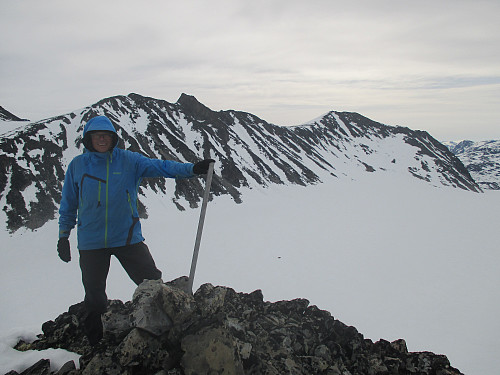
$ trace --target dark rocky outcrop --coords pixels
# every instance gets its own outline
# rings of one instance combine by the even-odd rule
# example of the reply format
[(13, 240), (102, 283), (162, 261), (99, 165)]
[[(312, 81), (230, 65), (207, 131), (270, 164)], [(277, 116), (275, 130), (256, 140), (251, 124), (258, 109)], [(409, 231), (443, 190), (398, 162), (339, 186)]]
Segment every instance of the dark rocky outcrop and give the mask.
[[(249, 294), (239, 293), (229, 288), (204, 283), (194, 295), (184, 292), (185, 277), (165, 284), (160, 281), (146, 281), (136, 289), (132, 302), (110, 301), (108, 312), (102, 317), (105, 328), (104, 338), (96, 347), (90, 347), (83, 334), (82, 323), (84, 316), (83, 304), (75, 305), (54, 320), (44, 323), (39, 339), (32, 343), (19, 342), (16, 348), (20, 350), (38, 350), (50, 348), (62, 348), (81, 354), (79, 370), (71, 362), (65, 365), (57, 374), (155, 374), (161, 375), (230, 374), (312, 374), (345, 375), (366, 374), (457, 375), (461, 372), (451, 366), (446, 356), (427, 352), (409, 353), (404, 340), (371, 342), (355, 329), (337, 320), (328, 312), (311, 305), (304, 299), (271, 303), (264, 301), (260, 289)], [(49, 363), (41, 361), (22, 374), (49, 374)]]
[[(30, 120), (20, 118), (17, 116), (13, 114), (1, 106), (0, 107), (0, 120), (5, 121), (28, 121)], [(0, 129), (1, 131), (1, 126)]]

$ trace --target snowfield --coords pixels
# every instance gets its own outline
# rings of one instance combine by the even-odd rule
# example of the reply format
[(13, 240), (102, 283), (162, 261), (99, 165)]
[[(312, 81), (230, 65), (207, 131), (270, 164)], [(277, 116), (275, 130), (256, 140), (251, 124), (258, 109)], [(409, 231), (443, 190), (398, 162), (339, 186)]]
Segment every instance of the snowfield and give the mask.
[[(482, 194), (444, 187), (433, 187), (426, 183), (381, 173), (363, 173), (353, 179), (341, 181), (333, 177), (324, 183), (309, 187), (275, 186), (244, 191), (242, 204), (236, 204), (228, 197), (216, 197), (208, 206), (194, 287), (207, 283), (228, 286), (240, 292), (263, 291), (265, 300), (273, 301), (306, 298), (346, 324), (355, 326), (366, 338), (392, 340), (404, 338), (410, 351), (429, 351), (447, 355), (452, 365), (468, 375), (496, 375), (500, 366), (500, 321), (500, 301), (498, 297), (500, 255), (498, 248), (500, 241), (498, 208), (500, 203), (500, 191), (487, 191)], [(21, 353), (11, 349), (19, 337), (35, 338), (43, 322), (53, 319), (83, 298), (75, 233), (71, 237), (73, 260), (67, 265), (58, 259), (56, 249), (58, 228), (55, 219), (37, 231), (0, 232), (1, 243), (0, 304), (3, 308), (0, 323), (0, 374), (13, 369), (19, 371), (35, 363), (38, 358), (54, 358), (53, 369), (78, 356), (64, 351)], [(169, 197), (149, 193), (145, 202), (150, 216), (142, 224), (147, 243), (166, 281), (189, 273), (200, 209), (178, 212)], [(108, 299), (131, 300), (135, 286), (114, 258), (108, 280)], [(173, 192), (173, 181), (169, 181), (169, 191)]]

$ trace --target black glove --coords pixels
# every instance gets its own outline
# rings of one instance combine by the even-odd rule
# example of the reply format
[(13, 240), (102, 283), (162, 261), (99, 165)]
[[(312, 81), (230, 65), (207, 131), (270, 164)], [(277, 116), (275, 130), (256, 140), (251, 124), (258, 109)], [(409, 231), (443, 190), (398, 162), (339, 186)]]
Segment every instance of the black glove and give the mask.
[(209, 168), (209, 164), (211, 163), (215, 163), (215, 160), (211, 159), (206, 159), (204, 160), (199, 162), (193, 165), (193, 173), (196, 174), (207, 174)]
[(65, 262), (69, 262), (71, 259), (70, 247), (69, 238), (67, 237), (60, 237), (58, 241), (57, 248), (58, 254), (61, 260)]

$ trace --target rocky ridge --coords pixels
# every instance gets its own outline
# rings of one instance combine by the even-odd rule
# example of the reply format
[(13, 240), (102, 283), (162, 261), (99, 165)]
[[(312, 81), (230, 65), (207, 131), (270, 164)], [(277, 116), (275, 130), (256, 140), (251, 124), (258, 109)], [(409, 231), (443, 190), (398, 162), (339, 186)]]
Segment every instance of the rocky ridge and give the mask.
[[(82, 323), (85, 316), (82, 303), (73, 306), (54, 320), (44, 323), (38, 340), (31, 343), (20, 341), (15, 348), (19, 350), (41, 350), (49, 348), (61, 348), (81, 354), (79, 368), (71, 361), (52, 374), (66, 375), (89, 374), (145, 374), (168, 375), (224, 374), (309, 374), (341, 375), (392, 374), (419, 375), (457, 375), (462, 373), (451, 366), (446, 356), (427, 352), (408, 352), (404, 339), (391, 342), (381, 340), (375, 342), (365, 338), (353, 327), (336, 320), (329, 312), (321, 310), (304, 299), (271, 303), (264, 301), (260, 289), (248, 294), (235, 292), (232, 288), (203, 284), (194, 295), (185, 292), (187, 278), (181, 278), (171, 282), (145, 281), (136, 289), (132, 301), (124, 303), (118, 300), (110, 301), (108, 311), (103, 317), (105, 332), (104, 339), (96, 347), (90, 347), (83, 333)], [(21, 374), (50, 374), (50, 362), (47, 360), (41, 360)], [(7, 375), (18, 374), (12, 370)]]
[[(66, 167), (73, 157), (83, 152), (82, 134), (85, 123), (95, 115), (107, 115), (114, 123), (120, 138), (119, 147), (142, 153), (150, 158), (169, 159), (184, 162), (194, 162), (207, 158), (216, 159), (216, 173), (212, 185), (213, 196), (228, 195), (237, 203), (242, 203), (245, 189), (260, 188), (276, 184), (305, 186), (325, 182), (329, 179), (354, 179), (361, 173), (384, 173), (422, 181), (440, 187), (445, 186), (477, 192), (482, 191), (456, 156), (426, 132), (381, 124), (355, 113), (332, 111), (306, 124), (290, 127), (272, 125), (252, 114), (234, 110), (214, 111), (205, 106), (192, 96), (182, 94), (176, 103), (132, 94), (107, 98), (92, 105), (70, 113), (35, 122), (25, 123), (6, 132), (0, 131), (0, 217), (11, 233), (21, 228), (37, 229), (56, 217)], [(146, 196), (168, 196), (180, 211), (198, 206), (203, 192), (203, 183), (197, 179), (177, 181), (174, 190), (169, 192), (164, 179), (144, 179), (140, 189), (140, 213), (143, 218), (147, 215), (147, 206), (156, 203), (147, 201)]]

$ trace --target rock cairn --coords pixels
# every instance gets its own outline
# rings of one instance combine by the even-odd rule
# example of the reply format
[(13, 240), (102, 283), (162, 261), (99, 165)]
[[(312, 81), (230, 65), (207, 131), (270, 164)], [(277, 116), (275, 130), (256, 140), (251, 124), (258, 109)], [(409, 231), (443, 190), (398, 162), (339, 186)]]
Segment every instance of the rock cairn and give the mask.
[[(51, 348), (62, 348), (81, 355), (78, 370), (73, 362), (69, 362), (54, 374), (60, 375), (93, 374), (124, 375), (147, 374), (163, 375), (240, 374), (269, 374), (382, 375), (396, 374), (417, 375), (457, 375), (462, 373), (451, 366), (446, 356), (427, 352), (408, 352), (405, 341), (401, 339), (393, 342), (382, 340), (373, 343), (354, 328), (334, 319), (329, 312), (321, 310), (304, 299), (271, 303), (264, 301), (260, 289), (248, 294), (235, 292), (232, 288), (203, 284), (194, 295), (185, 292), (186, 277), (171, 282), (145, 281), (137, 288), (131, 301), (124, 303), (115, 299), (109, 302), (108, 312), (103, 316), (104, 338), (97, 346), (91, 347), (83, 333), (82, 323), (85, 316), (83, 303), (72, 306), (53, 321), (44, 322), (39, 340), (30, 343), (18, 342), (16, 350), (41, 350)], [(50, 361), (42, 360), (21, 374), (50, 374)], [(18, 374), (12, 370), (8, 375)]]

